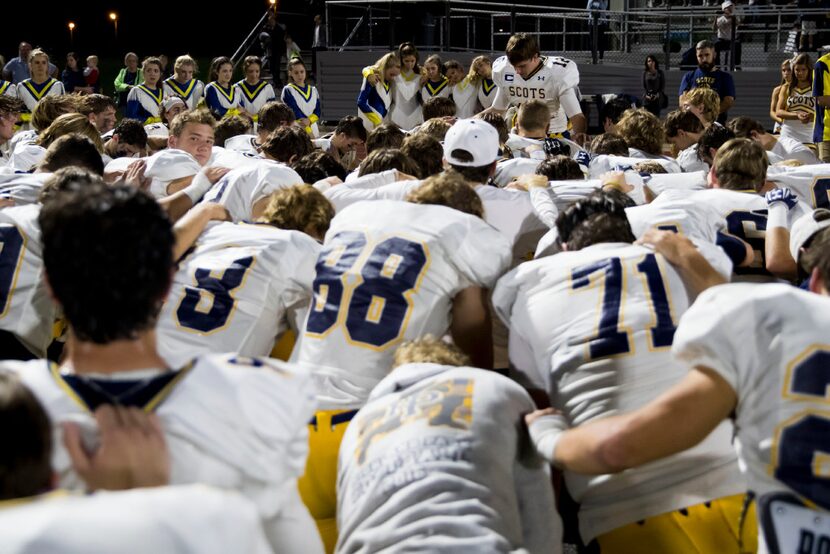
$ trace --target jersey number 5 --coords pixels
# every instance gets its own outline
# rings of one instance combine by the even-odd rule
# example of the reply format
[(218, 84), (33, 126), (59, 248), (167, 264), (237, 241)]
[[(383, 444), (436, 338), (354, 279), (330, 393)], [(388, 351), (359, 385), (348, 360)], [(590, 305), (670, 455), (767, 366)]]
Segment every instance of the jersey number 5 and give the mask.
[(412, 307), (411, 296), (417, 289), (428, 265), (427, 249), (423, 244), (399, 237), (390, 237), (371, 245), (363, 232), (345, 231), (336, 235), (323, 249), (318, 259), (314, 284), (314, 296), (305, 331), (310, 335), (323, 336), (338, 325), (344, 325), (347, 338), (358, 345), (381, 350), (403, 335)]

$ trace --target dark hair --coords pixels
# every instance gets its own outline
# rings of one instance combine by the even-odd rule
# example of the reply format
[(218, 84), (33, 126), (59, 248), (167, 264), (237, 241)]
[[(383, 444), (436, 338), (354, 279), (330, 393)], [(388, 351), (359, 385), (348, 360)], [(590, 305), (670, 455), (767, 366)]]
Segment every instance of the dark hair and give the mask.
[(700, 40), (696, 45), (696, 50), (709, 49), (715, 49), (715, 45), (712, 41), (708, 40)]
[(210, 67), (209, 74), (209, 81), (212, 82), (217, 80), (218, 76), (218, 72), (221, 67), (227, 63), (233, 67), (233, 63), (228, 57), (224, 56), (220, 56), (213, 59)]
[(143, 124), (137, 120), (127, 119), (122, 119), (115, 127), (113, 131), (113, 136), (117, 135), (119, 142), (129, 144), (144, 149), (147, 144), (147, 134)]
[(304, 183), (312, 184), (320, 180), (334, 175), (344, 181), (348, 174), (347, 170), (331, 155), (320, 150), (316, 150), (305, 155), (294, 163), (292, 167), (303, 179)]
[[(451, 168), (457, 173), (464, 177), (465, 180), (471, 183), (480, 184), (487, 183), (491, 175), (491, 170), (495, 162), (491, 164), (474, 167), (450, 164)], [(464, 162), (471, 162), (474, 156), (466, 150), (456, 149), (450, 153), (452, 157)]]
[(13, 113), (22, 113), (26, 111), (26, 107), (22, 100), (16, 97), (12, 97), (5, 95), (0, 95), (0, 115), (5, 115)]
[(289, 163), (294, 155), (298, 160), (315, 149), (308, 135), (304, 130), (293, 126), (281, 126), (271, 133), (261, 147), (262, 153), (266, 154), (273, 159), (285, 163)]
[(611, 120), (614, 124), (618, 123), (626, 111), (632, 108), (631, 103), (620, 97), (616, 97), (604, 103), (599, 113), (599, 121), (601, 125), (604, 124), (606, 118)]
[(391, 169), (395, 169), (400, 171), (409, 175), (415, 175), (417, 172), (417, 168), (414, 162), (399, 149), (395, 148), (381, 148), (373, 151), (366, 157), (360, 165), (359, 172), (359, 176), (376, 173)]
[(296, 117), (292, 109), (285, 104), (279, 101), (267, 102), (258, 112), (258, 129), (265, 131), (272, 132), (281, 126), (289, 125), (295, 121)]
[(421, 179), (440, 173), (443, 168), (443, 148), (440, 142), (432, 136), (422, 133), (416, 133), (406, 137), (400, 150), (414, 162), (417, 170), (415, 176)]
[(735, 134), (729, 129), (717, 123), (713, 123), (704, 129), (697, 143), (697, 155), (699, 159), (711, 166), (713, 158), (710, 154), (710, 149), (718, 149), (729, 140), (735, 138)]
[(344, 134), (351, 138), (357, 138), (365, 143), (367, 139), (367, 132), (362, 122), (358, 116), (346, 116), (340, 119), (334, 131), (334, 134)]
[(116, 103), (111, 97), (101, 94), (89, 94), (82, 97), (79, 103), (78, 112), (84, 115), (96, 114), (104, 111), (108, 108), (116, 109)]
[(804, 246), (806, 249), (800, 258), (799, 270), (802, 267), (808, 272), (812, 272), (813, 269), (818, 268), (821, 274), (823, 286), (830, 292), (830, 230), (824, 228), (813, 235)]
[(72, 133), (58, 138), (51, 143), (47, 149), (44, 157), (40, 164), (40, 168), (49, 172), (54, 172), (64, 167), (75, 166), (85, 168), (100, 176), (104, 174), (104, 164), (100, 153), (94, 143), (88, 138), (80, 134)]
[(547, 159), (541, 162), (537, 168), (535, 173), (538, 175), (544, 175), (549, 181), (570, 180), (580, 180), (584, 179), (584, 175), (580, 167), (579, 163), (567, 156), (559, 155)]
[(223, 147), (226, 140), (238, 135), (249, 134), (252, 130), (252, 120), (246, 116), (240, 115), (233, 115), (233, 116), (222, 118), (217, 124), (215, 130), (215, 145)]
[(399, 127), (392, 123), (383, 123), (371, 131), (368, 135), (366, 142), (366, 149), (368, 154), (377, 149), (384, 148), (399, 148), (402, 144), (405, 135)]
[(64, 191), (91, 185), (101, 186), (105, 185), (101, 175), (96, 174), (78, 166), (68, 166), (55, 171), (45, 182), (38, 196), (38, 200), (41, 204), (45, 204), (53, 198), (59, 193)]
[(499, 143), (503, 145), (509, 139), (509, 128), (507, 122), (504, 117), (497, 113), (493, 112), (488, 112), (483, 115), (481, 119), (491, 125), (497, 130), (499, 138)]
[(172, 278), (174, 237), (171, 224), (164, 211), (152, 197), (136, 188), (124, 185), (104, 186), (90, 182), (75, 181), (68, 189), (58, 194), (43, 206), (39, 218), (42, 235), (44, 267), (55, 297), (61, 305), (74, 334), (79, 340), (107, 344), (113, 341), (134, 339), (138, 333), (152, 329)]
[(536, 55), (540, 54), (539, 45), (535, 36), (527, 33), (518, 33), (511, 36), (506, 47), (506, 54), (509, 62), (513, 65), (531, 59)]
[(424, 121), (438, 117), (450, 117), (455, 116), (457, 108), (456, 104), (452, 99), (443, 97), (433, 97), (425, 102), (422, 109)]
[(667, 137), (670, 138), (677, 136), (680, 129), (686, 132), (697, 133), (702, 132), (704, 128), (703, 124), (697, 116), (693, 112), (684, 110), (675, 110), (668, 114), (664, 123), (664, 127)]
[(750, 133), (755, 132), (763, 135), (766, 131), (763, 126), (758, 121), (746, 116), (739, 116), (728, 121), (726, 127), (733, 132), (736, 138), (752, 138)]
[(417, 74), (421, 72), (421, 68), (419, 64), (419, 59), (420, 59), (418, 51), (414, 44), (410, 42), (405, 42), (400, 44), (398, 48), (397, 55), (402, 65), (403, 63), (403, 57), (412, 56), (416, 57), (416, 63), (413, 68), (413, 72)]
[(658, 60), (656, 55), (652, 54), (650, 54), (646, 56), (644, 63), (644, 68), (647, 72), (649, 70), (648, 66), (648, 62), (650, 59), (654, 61), (655, 69), (655, 70), (659, 70), (659, 60)]
[(622, 192), (615, 190), (598, 190), (591, 193), (584, 199), (574, 202), (557, 217), (556, 224), (560, 242), (568, 244), (568, 250), (574, 251), (596, 244), (606, 242), (625, 242), (632, 243), (635, 239), (624, 209), (633, 202)]
[(0, 450), (0, 501), (31, 497), (48, 492), (51, 488), (53, 474), (51, 465), (52, 445), (52, 433), (50, 420), (45, 410), (32, 392), (22, 383), (17, 375), (8, 371), (0, 371), (0, 438), (4, 447)]
[(595, 137), (591, 142), (589, 149), (593, 154), (598, 154), (628, 156), (628, 144), (622, 136), (614, 133), (603, 133)]

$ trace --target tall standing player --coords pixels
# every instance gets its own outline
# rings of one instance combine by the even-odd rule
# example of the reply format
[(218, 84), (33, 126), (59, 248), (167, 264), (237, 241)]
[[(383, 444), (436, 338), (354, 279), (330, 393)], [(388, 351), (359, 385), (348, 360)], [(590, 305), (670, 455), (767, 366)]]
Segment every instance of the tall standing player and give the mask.
[(579, 81), (579, 73), (575, 62), (565, 58), (556, 56), (542, 56), (536, 38), (526, 33), (511, 35), (506, 48), (506, 55), (497, 59), (492, 65), (492, 79), (498, 87), (498, 91), (491, 107), (487, 111), (503, 113), (512, 105), (519, 105), (530, 100), (540, 100), (546, 102), (551, 111), (550, 133), (572, 138), (581, 144), (586, 139), (587, 122), (579, 104), (577, 89)]

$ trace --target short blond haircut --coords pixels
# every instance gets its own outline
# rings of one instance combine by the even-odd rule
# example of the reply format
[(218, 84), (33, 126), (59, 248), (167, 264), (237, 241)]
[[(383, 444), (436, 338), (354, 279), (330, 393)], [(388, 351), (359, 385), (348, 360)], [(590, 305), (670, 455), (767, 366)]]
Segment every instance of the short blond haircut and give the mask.
[(258, 221), (272, 225), (281, 229), (301, 231), (315, 238), (323, 239), (335, 214), (334, 208), (329, 200), (321, 192), (309, 185), (303, 184), (282, 189), (272, 193), (266, 207)]
[(406, 364), (415, 363), (431, 363), (458, 367), (471, 365), (470, 358), (456, 346), (438, 339), (430, 334), (416, 340), (404, 342), (396, 351), (394, 355), (393, 368)]
[(448, 170), (425, 179), (419, 187), (409, 193), (406, 200), (415, 204), (443, 205), (483, 219), (484, 215), (483, 204), (480, 197), (461, 174), (453, 170)]
[(95, 146), (99, 153), (103, 153), (103, 143), (96, 127), (89, 121), (88, 117), (78, 113), (68, 113), (59, 116), (46, 130), (41, 133), (37, 141), (40, 146), (47, 148), (59, 137), (71, 134), (79, 134), (91, 140)]
[(182, 112), (175, 117), (171, 123), (169, 131), (170, 135), (177, 137), (181, 136), (182, 131), (188, 123), (209, 125), (214, 131), (216, 127), (216, 120), (206, 109), (196, 109)]
[(665, 140), (665, 131), (661, 122), (655, 115), (644, 108), (626, 110), (616, 126), (618, 132), (626, 142), (629, 147), (638, 149), (645, 153), (653, 155), (661, 155), (663, 144)]
[(712, 89), (706, 88), (695, 88), (685, 93), (682, 101), (701, 108), (702, 116), (707, 123), (712, 124), (717, 118), (720, 111), (720, 98), (717, 92)]
[(550, 109), (545, 102), (538, 100), (531, 100), (519, 106), (517, 114), (517, 123), (520, 128), (529, 131), (543, 131), (547, 128), (551, 116)]
[(764, 185), (769, 163), (765, 152), (760, 145), (749, 139), (741, 138), (736, 138), (728, 141), (719, 148), (714, 159), (714, 170), (720, 188), (732, 190), (745, 190), (751, 188), (759, 192)]

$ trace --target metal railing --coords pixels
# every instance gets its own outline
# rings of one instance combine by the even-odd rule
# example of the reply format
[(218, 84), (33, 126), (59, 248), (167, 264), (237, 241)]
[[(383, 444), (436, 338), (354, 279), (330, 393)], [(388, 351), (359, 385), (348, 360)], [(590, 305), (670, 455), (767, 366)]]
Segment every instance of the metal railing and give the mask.
[[(326, 4), (328, 43), (343, 50), (373, 50), (390, 48), (405, 40), (413, 40), (420, 47), (452, 51), (502, 51), (510, 35), (516, 32), (528, 32), (537, 36), (543, 51), (565, 53), (579, 62), (641, 64), (647, 54), (662, 54), (664, 67), (683, 67), (698, 40), (715, 40), (713, 22), (720, 13), (719, 7), (661, 5), (653, 8), (641, 7), (619, 11), (543, 7), (524, 4), (488, 3), (471, 0), (448, 0), (438, 9), (424, 11), (423, 5), (405, 1), (329, 0)], [(728, 65), (765, 69), (777, 67), (783, 57), (792, 54), (794, 39), (799, 32), (795, 25), (803, 15), (819, 17), (819, 34), (815, 39), (815, 45), (830, 44), (830, 33), (826, 10), (800, 10), (791, 6), (744, 7), (737, 7), (736, 16), (741, 20), (734, 31), (735, 41), (718, 51)]]

